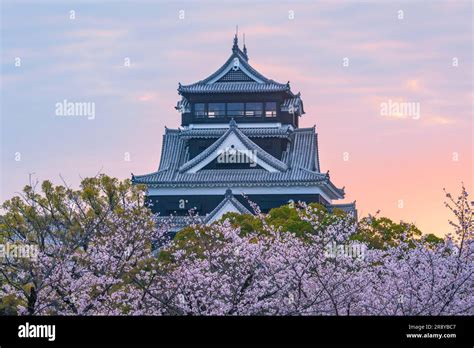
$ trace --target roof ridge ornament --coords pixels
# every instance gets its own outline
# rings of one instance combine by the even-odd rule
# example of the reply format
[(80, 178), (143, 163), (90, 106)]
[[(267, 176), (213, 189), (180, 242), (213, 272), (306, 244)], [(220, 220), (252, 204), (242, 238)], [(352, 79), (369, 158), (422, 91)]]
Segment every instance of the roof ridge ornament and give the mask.
[(235, 54), (239, 49), (238, 44), (238, 24), (236, 27), (236, 31), (233, 41), (233, 45), (232, 50)]
[(227, 188), (225, 193), (225, 197), (230, 198), (234, 195), (233, 194), (231, 188)]
[(237, 128), (237, 124), (234, 119), (233, 117), (229, 123), (229, 128)]
[(243, 33), (243, 52), (246, 58), (248, 59), (247, 48), (246, 49), (245, 38), (245, 33)]

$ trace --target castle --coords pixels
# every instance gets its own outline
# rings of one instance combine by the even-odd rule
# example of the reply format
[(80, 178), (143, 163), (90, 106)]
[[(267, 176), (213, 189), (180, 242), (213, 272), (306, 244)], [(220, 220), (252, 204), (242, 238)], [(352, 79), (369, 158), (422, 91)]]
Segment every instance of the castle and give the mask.
[(235, 35), (231, 55), (221, 67), (207, 78), (189, 85), (179, 84), (178, 92), (182, 96), (176, 107), (181, 115), (181, 127), (177, 129), (166, 129), (163, 138), (161, 158), (158, 170), (149, 174), (132, 176), (132, 183), (147, 185), (147, 196), (153, 211), (163, 217), (171, 216), (176, 230), (184, 226), (190, 208), (206, 223), (216, 221), (227, 212), (252, 213), (248, 200), (256, 203), (263, 212), (288, 203), (300, 201), (321, 203), (331, 211), (336, 207), (355, 214), (355, 203), (333, 205), (332, 201), (344, 198), (344, 190), (335, 186), (331, 181), (328, 173), (321, 173), (318, 152), (318, 138), (315, 128), (299, 128), (299, 118), (305, 113), (300, 93), (292, 93), (289, 83), (279, 83), (264, 76), (251, 66), (245, 45), (240, 49)]

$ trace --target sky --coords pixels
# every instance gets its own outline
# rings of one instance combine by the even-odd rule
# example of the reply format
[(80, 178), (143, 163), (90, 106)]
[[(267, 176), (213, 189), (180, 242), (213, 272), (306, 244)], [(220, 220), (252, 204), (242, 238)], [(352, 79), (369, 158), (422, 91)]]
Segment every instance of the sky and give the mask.
[[(1, 202), (19, 193), (30, 180), (50, 180), (60, 185), (63, 179), (71, 186), (78, 187), (81, 178), (103, 173), (123, 179), (155, 171), (158, 166), (164, 127), (175, 128), (180, 125), (180, 114), (173, 108), (180, 98), (177, 93), (178, 82), (189, 84), (207, 77), (221, 66), (230, 55), (236, 24), (239, 28), (240, 44), (245, 33), (250, 64), (265, 76), (282, 83), (290, 81), (293, 92), (301, 92), (306, 114), (300, 118), (300, 127), (317, 126), (321, 171), (330, 170), (331, 180), (346, 191), (345, 202), (356, 201), (360, 218), (380, 210), (379, 215), (416, 224), (423, 232), (441, 235), (451, 231), (448, 221), (452, 216), (444, 206), (444, 188), (454, 194), (459, 193), (463, 181), (469, 192), (473, 193), (473, 1), (467, 1), (221, 1), (24, 1), (2, 0), (1, 6), (1, 143), (0, 198)], [(67, 101), (95, 103), (95, 117), (57, 117), (55, 104)], [(411, 112), (382, 112), (382, 105), (413, 105)]]

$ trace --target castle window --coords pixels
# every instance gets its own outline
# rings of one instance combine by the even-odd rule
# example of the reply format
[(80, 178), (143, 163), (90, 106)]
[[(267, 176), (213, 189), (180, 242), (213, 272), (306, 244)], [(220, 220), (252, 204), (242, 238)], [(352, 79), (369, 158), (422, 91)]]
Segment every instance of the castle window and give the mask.
[(258, 117), (262, 116), (263, 110), (263, 103), (246, 103), (246, 108), (245, 115), (249, 117)]
[(194, 105), (195, 111), (195, 116), (200, 117), (205, 117), (206, 115), (206, 110), (205, 106), (207, 106), (203, 103), (197, 103)]
[(211, 118), (220, 117), (224, 117), (225, 115), (225, 103), (209, 103), (208, 106), (208, 117)]
[(244, 103), (228, 103), (227, 106), (227, 116), (238, 116), (236, 117), (244, 116), (245, 111), (244, 110)]
[(268, 117), (275, 117), (277, 116), (276, 103), (277, 102), (266, 102), (265, 105), (265, 116)]

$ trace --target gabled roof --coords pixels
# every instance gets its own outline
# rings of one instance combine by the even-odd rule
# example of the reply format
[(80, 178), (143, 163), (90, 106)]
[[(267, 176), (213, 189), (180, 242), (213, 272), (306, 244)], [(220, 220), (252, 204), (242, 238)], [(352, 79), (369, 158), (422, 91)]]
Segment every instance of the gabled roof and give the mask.
[(231, 189), (227, 189), (226, 191), (224, 200), (219, 203), (206, 217), (204, 221), (208, 224), (213, 222), (221, 218), (225, 213), (230, 212), (236, 212), (242, 214), (251, 214), (251, 212), (242, 204), (236, 199), (232, 193)]
[(295, 96), (287, 99), (281, 104), (281, 110), (283, 111), (287, 111), (291, 113), (297, 113), (301, 115), (305, 113), (304, 111), (303, 104), (300, 93), (297, 93)]
[(248, 62), (248, 57), (245, 46), (243, 52), (238, 46), (237, 36), (235, 36), (231, 55), (223, 65), (215, 72), (206, 78), (193, 84), (187, 85), (183, 85), (179, 84), (178, 91), (181, 94), (198, 93), (237, 93), (280, 92), (287, 92), (290, 96), (294, 96), (290, 88), (289, 82), (285, 84), (277, 82), (264, 76), (252, 67)]
[[(255, 168), (251, 169), (202, 169), (194, 173), (181, 172), (180, 167), (188, 161), (186, 151), (189, 130), (173, 129), (166, 129), (163, 140), (159, 169), (155, 172), (149, 174), (131, 177), (133, 182), (139, 184), (146, 184), (149, 188), (208, 187), (263, 187), (318, 186), (333, 199), (344, 198), (344, 190), (338, 188), (331, 182), (328, 173), (320, 173), (317, 144), (317, 135), (314, 127), (308, 128), (290, 129), (284, 126), (278, 132), (288, 132), (289, 147), (280, 161), (286, 165), (288, 169), (284, 171), (270, 172), (264, 169)], [(240, 132), (248, 138), (256, 131), (250, 128), (237, 128)], [(219, 130), (224, 134), (227, 130)]]
[(207, 160), (208, 161), (217, 157), (219, 151), (224, 143), (233, 135), (236, 141), (240, 141), (241, 145), (247, 150), (254, 151), (259, 161), (262, 161), (269, 166), (269, 171), (285, 171), (289, 168), (287, 165), (265, 151), (252, 141), (238, 129), (236, 122), (232, 119), (229, 125), (229, 129), (216, 141), (197, 156), (182, 165), (179, 169), (180, 173), (188, 171)]
[[(263, 138), (267, 137), (276, 138), (288, 138), (292, 129), (292, 125), (283, 125), (279, 127), (259, 127), (255, 128), (251, 127), (241, 128), (240, 129), (247, 137), (258, 138)], [(181, 138), (219, 138), (229, 129), (226, 127), (224, 128), (192, 128), (184, 129), (179, 133)]]
[(281, 85), (276, 83), (268, 83), (262, 84), (254, 82), (219, 82), (211, 84), (203, 84), (199, 83), (187, 86), (179, 86), (178, 90), (180, 94), (197, 93), (253, 93), (276, 92), (290, 92), (290, 87), (285, 85)]
[(350, 203), (336, 204), (332, 204), (326, 207), (330, 213), (333, 213), (335, 208), (343, 211), (351, 215), (356, 220), (358, 220), (358, 213), (356, 207), (356, 201)]
[(178, 101), (176, 106), (175, 109), (178, 110), (183, 113), (184, 112), (190, 112), (191, 110), (190, 106), (191, 106), (188, 100), (184, 97), (181, 97), (183, 98), (179, 101)]

